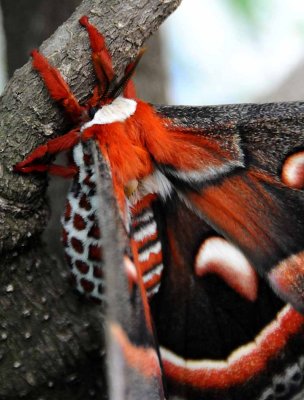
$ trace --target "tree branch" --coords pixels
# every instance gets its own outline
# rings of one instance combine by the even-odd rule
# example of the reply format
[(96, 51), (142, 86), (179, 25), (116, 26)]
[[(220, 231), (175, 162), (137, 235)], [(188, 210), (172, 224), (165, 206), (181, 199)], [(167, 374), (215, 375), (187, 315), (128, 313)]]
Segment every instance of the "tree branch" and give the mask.
[[(46, 185), (45, 178), (30, 176), (20, 176), (12, 172), (12, 166), (39, 144), (59, 134), (66, 128), (66, 123), (59, 109), (51, 100), (41, 80), (28, 63), (15, 73), (0, 100), (0, 152), (1, 156), (0, 171), (0, 238), (2, 257), (0, 296), (0, 398), (16, 398), (22, 395), (26, 399), (38, 398), (43, 395), (44, 399), (88, 399), (88, 393), (106, 393), (101, 375), (101, 357), (102, 340), (100, 308), (78, 300), (63, 277), (62, 269), (52, 261), (39, 240), (39, 235), (45, 225), (47, 217), (47, 208), (44, 196)], [(41, 46), (41, 50), (54, 65), (58, 67), (76, 95), (82, 101), (88, 97), (94, 83), (87, 33), (78, 25), (79, 16), (88, 15), (90, 19), (105, 35), (117, 73), (122, 72), (128, 61), (135, 56), (145, 40), (178, 5), (181, 0), (84, 0), (68, 21), (64, 24)]]

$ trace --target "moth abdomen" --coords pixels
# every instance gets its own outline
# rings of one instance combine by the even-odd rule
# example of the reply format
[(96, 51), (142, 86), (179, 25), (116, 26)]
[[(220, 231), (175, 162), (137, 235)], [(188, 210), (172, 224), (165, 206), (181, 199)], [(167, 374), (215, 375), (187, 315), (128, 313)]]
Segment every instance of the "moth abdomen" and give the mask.
[(162, 247), (159, 235), (157, 223), (155, 219), (152, 203), (155, 198), (155, 195), (147, 195), (133, 207), (132, 218), (132, 224), (131, 235), (137, 247), (139, 268), (141, 272), (143, 281), (148, 297), (151, 297), (158, 292), (160, 286), (163, 269), (163, 264)]

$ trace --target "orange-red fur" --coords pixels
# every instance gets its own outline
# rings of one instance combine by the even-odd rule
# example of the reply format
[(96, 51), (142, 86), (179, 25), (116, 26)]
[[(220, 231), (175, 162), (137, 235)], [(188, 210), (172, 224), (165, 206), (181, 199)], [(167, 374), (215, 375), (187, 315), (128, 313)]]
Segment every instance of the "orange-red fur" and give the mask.
[[(83, 121), (79, 122), (78, 127), (69, 133), (51, 141), (35, 150), (28, 158), (16, 166), (16, 170), (25, 172), (46, 170), (39, 164), (33, 164), (34, 161), (48, 154), (53, 154), (73, 147), (80, 140), (87, 140), (91, 138), (97, 140), (101, 151), (108, 160), (110, 164), (113, 176), (113, 185), (122, 210), (124, 206), (124, 188), (131, 179), (141, 180), (154, 171), (154, 161), (160, 164), (166, 164), (178, 170), (188, 171), (220, 166), (229, 158), (229, 154), (216, 144), (201, 136), (195, 134), (195, 131), (191, 131), (186, 134), (170, 127), (170, 122), (160, 118), (151, 106), (138, 99), (135, 113), (123, 122), (119, 122), (102, 125), (96, 125), (84, 130), (80, 135), (80, 127)], [(81, 107), (56, 68), (50, 66), (45, 58), (35, 50), (33, 54), (33, 66), (41, 75), (53, 99), (60, 102), (64, 107), (65, 111), (77, 121), (89, 106), (98, 105), (98, 100), (102, 94), (95, 87), (93, 95), (86, 106)], [(80, 23), (87, 29), (90, 39), (94, 67), (100, 84), (104, 85), (114, 78), (111, 56), (106, 48), (104, 39), (94, 26), (89, 23), (87, 17), (82, 17)], [(124, 89), (124, 94), (128, 97), (135, 96), (135, 91), (131, 79)], [(127, 75), (134, 67), (136, 61), (128, 65), (126, 69)], [(106, 103), (112, 100), (107, 98), (102, 102)], [(57, 173), (61, 171), (54, 169)], [(63, 171), (61, 175), (66, 175)]]
[(85, 27), (89, 35), (92, 52), (92, 58), (94, 69), (100, 85), (101, 89), (100, 95), (103, 95), (106, 88), (109, 83), (114, 77), (114, 71), (112, 65), (112, 61), (111, 56), (106, 47), (104, 38), (103, 37), (92, 24), (90, 24), (87, 17), (83, 16), (79, 21), (81, 25)]
[(40, 53), (36, 50), (32, 51), (33, 63), (33, 68), (38, 71), (40, 75), (43, 79), (47, 87), (52, 98), (60, 103), (64, 108), (66, 112), (73, 120), (77, 121), (80, 117), (83, 111), (83, 107), (80, 106), (77, 100), (74, 96), (69, 87), (62, 77), (59, 71), (55, 68), (50, 65), (45, 57)]

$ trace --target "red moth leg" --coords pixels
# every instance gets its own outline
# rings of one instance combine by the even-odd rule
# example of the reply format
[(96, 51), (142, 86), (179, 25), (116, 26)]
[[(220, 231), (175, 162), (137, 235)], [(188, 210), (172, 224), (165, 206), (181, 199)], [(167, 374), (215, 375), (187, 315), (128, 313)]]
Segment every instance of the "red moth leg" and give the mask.
[[(73, 147), (79, 142), (80, 138), (78, 130), (72, 130), (66, 134), (57, 138), (51, 140), (35, 149), (26, 159), (18, 163), (14, 167), (14, 171), (27, 173), (35, 171), (39, 172), (48, 171), (55, 171), (56, 175), (56, 168), (49, 168), (51, 167), (46, 165), (40, 164), (34, 164), (35, 161), (42, 158), (47, 155), (53, 155), (63, 151), (69, 150)], [(72, 166), (67, 168), (72, 172), (71, 168), (73, 168)]]
[(58, 70), (50, 65), (47, 59), (40, 53), (36, 49), (32, 53), (33, 60), (32, 64), (34, 69), (38, 71), (44, 82), (52, 98), (63, 106), (65, 111), (73, 121), (78, 121), (83, 113), (84, 108), (80, 106), (77, 100), (71, 91), (68, 85), (64, 80)]
[(60, 176), (64, 178), (70, 178), (74, 177), (77, 173), (78, 172), (77, 168), (73, 165), (69, 166), (64, 166), (53, 164), (48, 165), (44, 164), (36, 164), (29, 167), (26, 167), (22, 168), (21, 172), (25, 173), (38, 172), (47, 172), (51, 174), (56, 176)]
[(95, 72), (99, 82), (101, 96), (107, 92), (110, 83), (114, 77), (114, 73), (111, 56), (106, 47), (104, 38), (100, 32), (96, 28), (96, 27), (89, 23), (87, 16), (83, 16), (79, 21), (81, 25), (85, 27), (89, 35), (90, 43), (92, 51), (92, 59), (94, 67)]
[[(79, 21), (86, 29), (89, 35), (92, 52), (92, 58), (95, 72), (99, 81), (100, 91), (100, 95), (105, 95), (110, 87), (110, 82), (115, 79), (115, 74), (113, 68), (111, 55), (110, 54), (106, 47), (104, 38), (94, 25), (90, 24), (87, 17), (83, 16)], [(132, 62), (126, 67), (124, 76), (118, 85), (119, 88), (123, 88), (124, 97), (134, 99), (136, 96), (136, 92), (134, 84), (130, 79), (134, 71), (144, 52), (143, 48), (133, 62)], [(96, 104), (98, 99), (97, 92), (95, 89), (92, 98), (89, 102), (91, 104)]]

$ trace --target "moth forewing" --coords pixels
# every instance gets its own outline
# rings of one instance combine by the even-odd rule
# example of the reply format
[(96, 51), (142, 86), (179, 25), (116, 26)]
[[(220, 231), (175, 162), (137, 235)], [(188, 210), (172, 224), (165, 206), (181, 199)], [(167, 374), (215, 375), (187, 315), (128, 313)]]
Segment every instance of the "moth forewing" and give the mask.
[(130, 293), (128, 286), (128, 281), (126, 272), (127, 264), (132, 262), (127, 255), (130, 251), (128, 238), (119, 212), (113, 189), (111, 172), (108, 164), (95, 142), (91, 141), (87, 144), (90, 148), (93, 155), (94, 165), (96, 173), (96, 187), (99, 203), (97, 219), (102, 233), (101, 245), (103, 258), (105, 298), (105, 323), (107, 350), (109, 398), (113, 400), (119, 400), (164, 399), (160, 365), (152, 331), (150, 325), (146, 299), (143, 291), (136, 289)]

